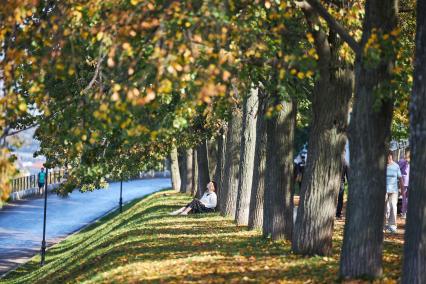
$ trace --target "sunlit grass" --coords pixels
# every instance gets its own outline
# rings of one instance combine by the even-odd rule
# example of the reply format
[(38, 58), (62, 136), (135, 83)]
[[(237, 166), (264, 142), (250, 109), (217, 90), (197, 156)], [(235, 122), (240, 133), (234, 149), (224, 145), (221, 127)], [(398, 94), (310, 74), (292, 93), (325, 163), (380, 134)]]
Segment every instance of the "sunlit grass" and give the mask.
[[(1, 281), (5, 283), (117, 283), (168, 282), (183, 283), (187, 282), (210, 283), (264, 282), (297, 283), (331, 283), (338, 282), (337, 273), (342, 231), (342, 222), (336, 225), (335, 254), (330, 257), (302, 257), (292, 254), (288, 242), (273, 242), (261, 238), (259, 232), (246, 230), (246, 228), (235, 226), (231, 220), (224, 218), (216, 214), (181, 216), (169, 216), (168, 213), (189, 201), (189, 196), (166, 191), (154, 194), (140, 201), (136, 201), (126, 205), (125, 210), (121, 215), (116, 212), (112, 213), (83, 231), (68, 238), (50, 249), (47, 254), (46, 266), (39, 268), (39, 255)], [(385, 273), (384, 280), (396, 281), (400, 271), (402, 243), (394, 240), (386, 240), (385, 245), (384, 267)]]

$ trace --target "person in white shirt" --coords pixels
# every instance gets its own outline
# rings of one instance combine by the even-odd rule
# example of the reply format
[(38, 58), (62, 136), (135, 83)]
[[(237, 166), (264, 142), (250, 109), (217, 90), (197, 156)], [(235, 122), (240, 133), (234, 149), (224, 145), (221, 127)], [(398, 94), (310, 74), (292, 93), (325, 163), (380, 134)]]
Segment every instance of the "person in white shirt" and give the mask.
[(200, 200), (195, 198), (189, 203), (185, 206), (175, 211), (170, 213), (170, 215), (188, 215), (188, 213), (203, 213), (214, 212), (214, 210), (217, 205), (217, 196), (215, 192), (217, 188), (216, 182), (212, 181), (207, 184), (207, 189)]

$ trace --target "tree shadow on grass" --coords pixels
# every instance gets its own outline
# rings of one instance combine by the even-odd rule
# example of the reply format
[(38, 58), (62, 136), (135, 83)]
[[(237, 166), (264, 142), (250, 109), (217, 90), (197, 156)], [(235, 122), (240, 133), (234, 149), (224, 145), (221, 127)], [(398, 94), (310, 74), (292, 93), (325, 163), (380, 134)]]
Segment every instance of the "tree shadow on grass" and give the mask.
[[(96, 279), (106, 282), (141, 282), (149, 280), (151, 282), (239, 282), (244, 281), (269, 282), (281, 280), (293, 281), (310, 280), (314, 282), (337, 282), (338, 257), (327, 261), (319, 257), (305, 258), (291, 254), (289, 243), (273, 242), (261, 238), (259, 233), (247, 231), (245, 227), (238, 227), (230, 220), (221, 218), (217, 213), (185, 216), (171, 216), (164, 214), (189, 197), (176, 195), (172, 197), (158, 195), (153, 198), (128, 206), (133, 206), (131, 210), (104, 218), (104, 222), (94, 225), (62, 242), (48, 251), (45, 268), (38, 267), (39, 257), (34, 259), (7, 277), (7, 283), (72, 283)], [(126, 272), (127, 267), (133, 271), (141, 266), (149, 267), (153, 274), (143, 275)], [(401, 248), (395, 249), (386, 244), (384, 249), (390, 249), (396, 256)], [(337, 254), (341, 245), (341, 240), (335, 240), (334, 245)], [(152, 265), (157, 265), (159, 272), (151, 269)], [(116, 273), (121, 273), (118, 278), (113, 278)], [(180, 275), (178, 265), (183, 267)]]
[[(76, 238), (88, 239), (95, 234), (99, 235), (99, 230), (102, 230), (103, 234), (107, 234), (131, 223), (136, 222), (136, 223), (145, 222), (158, 219), (161, 214), (151, 214), (153, 213), (157, 213), (171, 209), (175, 208), (177, 206), (169, 205), (164, 205), (152, 206), (145, 209), (136, 213), (131, 212), (128, 214), (127, 209), (130, 208), (141, 200), (131, 202), (124, 207), (123, 213), (119, 214), (119, 210), (116, 210), (80, 231), (79, 234), (81, 236), (75, 235)], [(55, 246), (49, 249), (49, 252), (58, 255), (63, 252), (67, 251), (71, 248), (75, 246), (75, 241), (77, 240), (70, 241), (67, 239), (62, 241), (60, 246)], [(121, 219), (118, 222), (113, 219)], [(106, 227), (107, 229), (103, 229), (100, 227)], [(110, 223), (114, 225), (110, 227)]]

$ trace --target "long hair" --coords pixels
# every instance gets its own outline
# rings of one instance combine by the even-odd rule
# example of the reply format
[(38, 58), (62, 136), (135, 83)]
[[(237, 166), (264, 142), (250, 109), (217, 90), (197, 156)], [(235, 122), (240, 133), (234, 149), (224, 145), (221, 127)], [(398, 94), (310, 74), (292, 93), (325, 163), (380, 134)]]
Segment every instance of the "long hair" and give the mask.
[(213, 183), (214, 187), (214, 191), (217, 192), (218, 188), (217, 182), (213, 181), (210, 181)]

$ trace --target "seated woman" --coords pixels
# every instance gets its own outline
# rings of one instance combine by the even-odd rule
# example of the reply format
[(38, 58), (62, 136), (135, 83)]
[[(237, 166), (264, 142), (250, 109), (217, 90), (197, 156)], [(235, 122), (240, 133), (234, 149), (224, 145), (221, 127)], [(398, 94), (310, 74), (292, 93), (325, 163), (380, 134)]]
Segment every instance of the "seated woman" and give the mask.
[(189, 203), (185, 206), (175, 211), (170, 213), (170, 215), (188, 215), (189, 212), (196, 213), (202, 213), (213, 212), (215, 207), (217, 206), (217, 196), (215, 192), (217, 188), (216, 182), (212, 181), (207, 184), (207, 189), (200, 200), (195, 198)]

